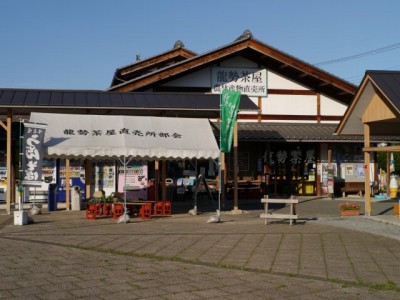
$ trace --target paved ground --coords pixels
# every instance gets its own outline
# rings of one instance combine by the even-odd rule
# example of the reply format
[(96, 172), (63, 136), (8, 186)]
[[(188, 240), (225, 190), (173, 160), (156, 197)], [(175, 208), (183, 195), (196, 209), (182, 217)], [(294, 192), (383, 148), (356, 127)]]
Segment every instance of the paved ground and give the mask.
[[(181, 204), (173, 206), (174, 216), (143, 221), (134, 218), (130, 224), (118, 224), (112, 219), (85, 220), (84, 212), (61, 211), (47, 212), (32, 217), (35, 223), (24, 226), (16, 226), (9, 222), (11, 217), (0, 213), (0, 299), (65, 299), (78, 298), (109, 299), (321, 299), (400, 299), (400, 239), (324, 224), (318, 220), (336, 219), (339, 224), (343, 219), (338, 216), (338, 200), (303, 199), (297, 209), (302, 219), (293, 226), (289, 226), (287, 221), (279, 221), (266, 226), (259, 218), (261, 204), (239, 204), (246, 211), (238, 216), (223, 211), (221, 224), (206, 224), (208, 217), (212, 214), (208, 208), (198, 206), (204, 212), (195, 216), (187, 215), (187, 207)], [(392, 203), (373, 203), (373, 217), (400, 224), (392, 215)], [(365, 222), (378, 222), (361, 216)]]

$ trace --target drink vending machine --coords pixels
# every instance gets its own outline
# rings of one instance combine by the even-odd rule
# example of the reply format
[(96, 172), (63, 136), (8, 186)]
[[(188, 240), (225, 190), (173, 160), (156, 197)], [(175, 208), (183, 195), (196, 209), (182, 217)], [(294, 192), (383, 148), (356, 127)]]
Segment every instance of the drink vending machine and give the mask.
[[(51, 185), (56, 186), (55, 196), (56, 202), (66, 202), (66, 166), (65, 159), (43, 159), (42, 176), (42, 183), (40, 187), (26, 187), (24, 191), (24, 199), (25, 203), (30, 202), (35, 202), (39, 203), (48, 201), (49, 186)], [(102, 161), (93, 161), (91, 165), (90, 192), (89, 198), (96, 190), (103, 190), (106, 196), (109, 195), (115, 191), (116, 184), (115, 175), (115, 161), (111, 160), (106, 160)], [(70, 160), (70, 189), (78, 187), (82, 202), (86, 198), (85, 177), (85, 160)], [(2, 178), (0, 173), (0, 182)]]
[[(85, 199), (86, 195), (85, 186), (85, 175), (84, 160), (70, 160), (70, 172), (69, 185), (71, 189), (74, 187), (78, 187), (81, 194), (81, 199)], [(58, 172), (56, 172), (57, 176), (56, 177), (57, 189), (58, 187), (57, 196), (57, 202), (66, 202), (66, 163), (65, 159), (57, 159), (57, 168)]]
[(115, 176), (115, 168), (116, 162), (112, 160), (105, 160), (101, 161), (96, 161), (92, 162), (91, 179), (91, 194), (98, 190), (102, 190), (105, 192), (105, 196), (108, 196), (115, 192), (116, 183)]

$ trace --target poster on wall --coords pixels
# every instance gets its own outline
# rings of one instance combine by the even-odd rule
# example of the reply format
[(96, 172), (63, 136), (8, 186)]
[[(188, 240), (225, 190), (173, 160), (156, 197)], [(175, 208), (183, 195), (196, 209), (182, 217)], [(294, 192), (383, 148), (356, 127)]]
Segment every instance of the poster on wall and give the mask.
[(322, 164), (322, 177), (321, 175), (322, 183), (322, 192), (325, 194), (334, 194), (334, 179), (336, 172), (336, 164)]
[(129, 198), (147, 200), (148, 169), (147, 162), (141, 161), (135, 161), (129, 163), (126, 168), (126, 174), (124, 174), (124, 167), (119, 165), (118, 184), (118, 190), (120, 193), (124, 193), (124, 186), (127, 191), (127, 197)]

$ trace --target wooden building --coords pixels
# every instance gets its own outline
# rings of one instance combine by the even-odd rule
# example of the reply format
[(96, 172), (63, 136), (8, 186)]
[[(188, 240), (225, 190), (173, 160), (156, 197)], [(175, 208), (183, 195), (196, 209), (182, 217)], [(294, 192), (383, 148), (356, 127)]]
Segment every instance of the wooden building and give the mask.
[[(334, 163), (336, 181), (335, 190), (338, 191), (345, 181), (355, 181), (362, 185), (364, 176), (346, 176), (340, 172), (346, 164), (350, 164), (356, 169), (363, 165), (362, 146), (362, 136), (334, 136), (335, 129), (356, 93), (356, 86), (299, 59), (270, 46), (254, 38), (251, 32), (246, 30), (240, 37), (229, 44), (202, 54), (186, 50), (182, 42), (178, 41), (171, 50), (149, 58), (119, 68), (115, 71), (109, 91), (178, 92), (220, 93), (221, 89), (232, 89), (247, 94), (258, 107), (258, 112), (241, 112), (238, 117), (238, 134), (239, 178), (245, 186), (252, 181), (266, 185), (266, 192), (276, 194), (320, 195), (328, 190), (322, 177), (327, 163)], [(229, 154), (226, 160), (228, 166), (227, 185), (234, 177)]]
[[(360, 85), (360, 87), (353, 101), (346, 112), (336, 131), (337, 134), (343, 136), (353, 135), (363, 136), (364, 140), (364, 146), (363, 150), (364, 154), (365, 166), (370, 166), (374, 156), (377, 152), (384, 152), (388, 154), (391, 152), (400, 152), (400, 147), (398, 143), (400, 132), (400, 71), (366, 71), (365, 75)], [(398, 142), (391, 144), (385, 143), (384, 146), (378, 147), (373, 144), (374, 136), (381, 136), (387, 141)], [(365, 199), (365, 209), (366, 215), (371, 215), (371, 194), (366, 192)], [(371, 182), (375, 179), (371, 178), (372, 172), (366, 172), (365, 181), (365, 191), (370, 190)]]

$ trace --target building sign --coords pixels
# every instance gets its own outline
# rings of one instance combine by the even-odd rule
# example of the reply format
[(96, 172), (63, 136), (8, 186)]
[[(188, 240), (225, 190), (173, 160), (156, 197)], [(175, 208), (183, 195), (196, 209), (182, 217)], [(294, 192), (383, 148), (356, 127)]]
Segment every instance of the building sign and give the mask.
[(267, 73), (266, 69), (248, 68), (236, 68), (220, 67), (212, 68), (212, 93), (217, 94), (221, 93), (223, 91), (221, 90), (236, 91), (249, 96), (267, 96)]
[(182, 134), (176, 132), (160, 131), (145, 130), (145, 131), (134, 129), (130, 129), (125, 127), (123, 128), (115, 129), (111, 128), (107, 129), (94, 129), (88, 130), (84, 128), (77, 129), (77, 130), (69, 128), (63, 129), (63, 135), (70, 136), (89, 136), (98, 137), (107, 136), (124, 135), (128, 135), (140, 137), (147, 137), (167, 139), (178, 139), (182, 138)]
[(42, 182), (42, 171), (43, 149), (43, 143), (45, 132), (46, 125), (41, 124), (29, 123), (25, 122), (24, 125), (25, 126), (22, 147), (22, 186), (41, 186)]

